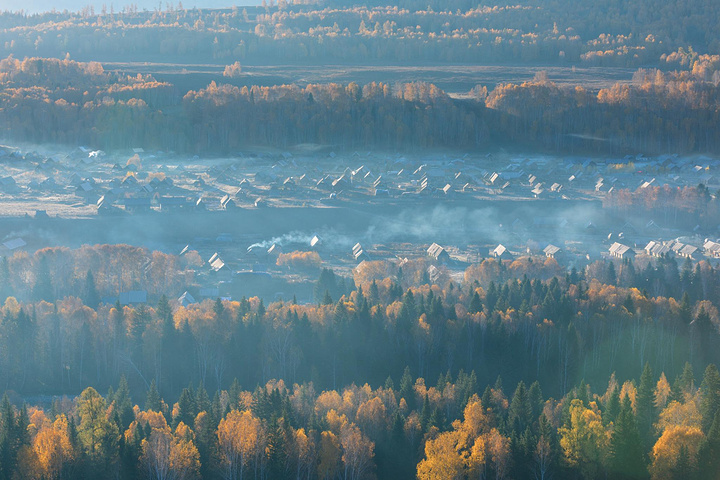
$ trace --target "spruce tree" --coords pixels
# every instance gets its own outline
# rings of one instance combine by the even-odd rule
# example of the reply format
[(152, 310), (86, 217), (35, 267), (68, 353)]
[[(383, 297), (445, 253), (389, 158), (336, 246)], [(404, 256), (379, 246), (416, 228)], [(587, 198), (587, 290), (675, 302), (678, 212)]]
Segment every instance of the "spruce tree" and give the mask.
[(88, 270), (86, 275), (84, 296), (83, 300), (86, 305), (94, 309), (99, 305), (101, 299), (97, 289), (95, 280), (91, 270)]
[(525, 382), (520, 381), (515, 391), (510, 404), (508, 412), (508, 427), (520, 435), (529, 425), (531, 421), (532, 409), (529, 399), (529, 395), (524, 383)]
[(400, 398), (404, 398), (410, 410), (415, 410), (415, 403), (414, 385), (413, 378), (411, 374), (408, 366), (406, 366), (402, 377), (400, 383)]
[(654, 397), (654, 387), (655, 383), (651, 367), (647, 362), (642, 373), (637, 391), (636, 400), (636, 407), (638, 428), (644, 445), (648, 448), (652, 444), (653, 430), (653, 425), (655, 422), (655, 411), (653, 403)]
[(642, 444), (638, 428), (629, 397), (627, 395), (623, 400), (621, 409), (615, 422), (610, 442), (609, 470), (612, 478), (623, 479), (636, 479), (645, 478), (647, 474), (644, 461)]
[(114, 410), (118, 413), (118, 417), (120, 421), (118, 427), (121, 432), (125, 431), (134, 419), (133, 406), (126, 377), (122, 375), (118, 385), (118, 388), (114, 395), (114, 398), (108, 398), (109, 401), (114, 401), (115, 406)]
[(699, 474), (699, 479), (716, 479), (720, 470), (720, 412), (716, 412), (712, 425), (706, 437), (701, 444), (697, 454)]
[(156, 412), (162, 412), (162, 403), (160, 395), (157, 389), (156, 383), (154, 378), (151, 383), (148, 391), (146, 397), (145, 406), (145, 410), (150, 410)]
[(703, 431), (708, 432), (711, 426), (716, 414), (720, 408), (720, 374), (717, 368), (714, 364), (710, 364), (706, 368), (700, 388), (701, 401), (700, 406), (700, 412), (702, 416), (702, 421)]

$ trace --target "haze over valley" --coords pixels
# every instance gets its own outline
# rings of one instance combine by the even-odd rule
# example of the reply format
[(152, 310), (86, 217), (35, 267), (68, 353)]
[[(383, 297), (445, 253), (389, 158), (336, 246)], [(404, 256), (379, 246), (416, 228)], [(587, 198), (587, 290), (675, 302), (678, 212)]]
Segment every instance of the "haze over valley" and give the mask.
[(718, 1), (570, 0), (481, 3), (470, 0), (283, 0), (233, 5), (220, 2), (102, 4), (9, 0), (0, 9), (0, 480), (121, 479), (191, 480), (202, 479), (554, 479), (715, 480), (720, 471), (720, 44)]

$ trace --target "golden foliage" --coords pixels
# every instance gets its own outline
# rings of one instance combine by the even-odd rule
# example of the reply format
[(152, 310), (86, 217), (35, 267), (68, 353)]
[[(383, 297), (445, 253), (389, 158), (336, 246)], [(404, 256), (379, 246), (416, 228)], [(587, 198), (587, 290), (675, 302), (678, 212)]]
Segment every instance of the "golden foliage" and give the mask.
[(671, 426), (664, 431), (653, 447), (652, 452), (652, 463), (650, 467), (650, 472), (654, 480), (668, 480), (673, 478), (672, 472), (680, 452), (681, 446), (687, 448), (691, 465), (696, 463), (696, 456), (701, 443), (705, 437), (701, 430), (696, 427), (684, 426)]

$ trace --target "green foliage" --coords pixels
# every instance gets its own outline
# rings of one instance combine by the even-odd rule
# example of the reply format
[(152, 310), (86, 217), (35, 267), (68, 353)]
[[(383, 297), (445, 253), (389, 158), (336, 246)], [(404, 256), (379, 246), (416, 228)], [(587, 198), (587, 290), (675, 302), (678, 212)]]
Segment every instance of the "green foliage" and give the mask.
[(92, 472), (110, 471), (116, 463), (118, 452), (119, 430), (117, 425), (108, 419), (106, 402), (92, 387), (88, 387), (81, 394), (78, 400), (78, 411), (80, 418), (80, 423), (77, 436), (84, 452), (88, 457), (90, 468)]
[(613, 478), (624, 479), (639, 479), (648, 477), (641, 438), (637, 423), (628, 397), (625, 397), (620, 411), (614, 424), (609, 449), (609, 470)]
[(701, 401), (700, 406), (700, 410), (702, 417), (703, 430), (708, 432), (718, 411), (720, 411), (720, 373), (714, 364), (710, 364), (706, 368), (700, 388)]

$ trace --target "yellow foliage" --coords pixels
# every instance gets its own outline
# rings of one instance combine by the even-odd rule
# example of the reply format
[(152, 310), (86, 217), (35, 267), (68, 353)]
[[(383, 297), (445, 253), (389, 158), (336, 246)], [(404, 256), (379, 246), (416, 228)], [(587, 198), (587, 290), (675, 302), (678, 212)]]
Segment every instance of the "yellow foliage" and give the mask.
[(561, 447), (566, 461), (570, 466), (579, 468), (586, 478), (594, 478), (597, 474), (606, 454), (609, 443), (609, 434), (603, 426), (601, 417), (597, 411), (586, 408), (581, 400), (576, 399), (571, 401), (570, 412), (570, 423), (566, 426), (559, 429)]
[(672, 470), (676, 463), (681, 447), (687, 448), (691, 465), (695, 463), (698, 449), (704, 438), (702, 431), (698, 427), (680, 426), (671, 426), (665, 430), (654, 446), (652, 452), (652, 463), (650, 467), (650, 472), (654, 480), (668, 480), (672, 478)]
[(311, 268), (313, 269), (320, 268), (322, 262), (318, 253), (313, 251), (305, 252), (296, 251), (289, 253), (283, 253), (279, 254), (276, 262), (277, 266), (283, 267), (284, 266), (302, 269), (307, 269)]
[(60, 415), (53, 424), (44, 421), (33, 441), (33, 448), (37, 457), (37, 462), (43, 476), (49, 479), (53, 479), (60, 478), (64, 466), (75, 457), (75, 453), (69, 439), (68, 432), (68, 423), (65, 415)]
[(702, 417), (696, 404), (692, 399), (683, 404), (673, 400), (660, 414), (659, 420), (656, 426), (659, 433), (663, 432), (667, 429), (672, 427), (679, 426), (701, 428), (702, 422)]
[(339, 440), (335, 434), (329, 431), (323, 431), (321, 434), (318, 470), (318, 475), (320, 479), (335, 479), (340, 471), (341, 451), (341, 445)]
[(241, 412), (233, 409), (220, 423), (217, 430), (219, 452), (225, 468), (230, 472), (240, 472), (240, 478), (244, 469), (251, 466), (265, 449), (267, 442), (267, 437), (265, 428), (261, 421), (248, 410)]
[(464, 451), (465, 446), (463, 435), (458, 431), (453, 431), (440, 434), (437, 438), (428, 440), (425, 445), (425, 458), (417, 465), (417, 477), (421, 480), (444, 480), (461, 479), (465, 477), (465, 469), (468, 456), (468, 452)]
[(656, 388), (654, 392), (654, 406), (659, 409), (662, 409), (666, 407), (669, 398), (671, 394), (671, 387), (665, 376), (664, 372), (662, 372), (660, 378), (657, 383)]

